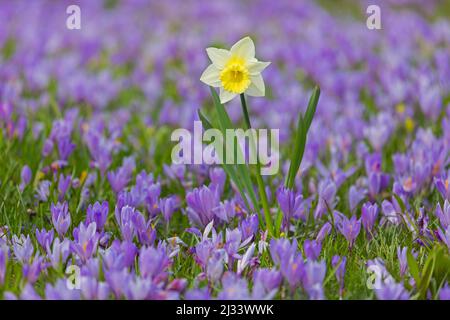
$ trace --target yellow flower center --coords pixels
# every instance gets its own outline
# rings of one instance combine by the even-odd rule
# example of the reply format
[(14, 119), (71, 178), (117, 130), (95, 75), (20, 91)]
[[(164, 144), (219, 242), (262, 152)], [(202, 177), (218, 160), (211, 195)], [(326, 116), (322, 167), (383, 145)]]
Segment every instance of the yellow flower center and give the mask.
[(223, 69), (220, 74), (220, 78), (223, 88), (228, 91), (237, 94), (243, 93), (249, 86), (251, 81), (250, 82), (249, 72), (245, 64), (244, 59), (237, 57), (232, 57), (227, 63)]

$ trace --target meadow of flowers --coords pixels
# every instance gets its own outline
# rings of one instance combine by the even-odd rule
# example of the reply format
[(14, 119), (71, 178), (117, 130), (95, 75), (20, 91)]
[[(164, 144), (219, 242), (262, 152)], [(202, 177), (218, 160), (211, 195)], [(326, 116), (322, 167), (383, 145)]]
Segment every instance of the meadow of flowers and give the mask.
[[(0, 298), (7, 299), (450, 299), (450, 3), (444, 1), (387, 0), (383, 1), (293, 1), (283, 0), (221, 1), (166, 0), (162, 1), (38, 1), (0, 1)], [(171, 132), (176, 128), (191, 128), (200, 111), (213, 122), (218, 119), (209, 87), (199, 79), (210, 63), (206, 47), (228, 48), (247, 35), (253, 39), (258, 60), (272, 62), (260, 66), (266, 89), (262, 97), (246, 96), (252, 127), (280, 129), (280, 169), (277, 175), (258, 177), (255, 170), (247, 170), (256, 199), (250, 203), (222, 166), (174, 164), (171, 159)], [(297, 118), (307, 112), (308, 101), (316, 85), (320, 87), (320, 98), (308, 132), (301, 167), (291, 172), (289, 158), (296, 146)], [(221, 95), (223, 105), (235, 127), (246, 125), (239, 99)], [(66, 29), (66, 7), (74, 2), (81, 7), (81, 30)], [(366, 23), (368, 4), (379, 4), (382, 15), (382, 30), (368, 30)]]

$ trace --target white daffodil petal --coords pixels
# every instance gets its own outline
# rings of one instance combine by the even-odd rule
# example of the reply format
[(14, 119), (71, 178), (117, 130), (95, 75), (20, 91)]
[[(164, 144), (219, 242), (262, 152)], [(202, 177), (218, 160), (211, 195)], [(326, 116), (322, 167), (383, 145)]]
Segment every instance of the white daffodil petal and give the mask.
[(252, 76), (251, 79), (251, 83), (249, 87), (246, 91), (245, 93), (250, 96), (261, 97), (261, 96), (265, 96), (265, 85), (263, 79), (261, 75), (256, 75), (258, 76)]
[(232, 46), (230, 51), (232, 54), (242, 58), (246, 60), (253, 60), (255, 56), (255, 47), (253, 42), (251, 38), (250, 37), (246, 37), (240, 40)]
[(248, 70), (250, 75), (256, 75), (262, 72), (266, 67), (270, 65), (270, 62), (254, 61), (256, 62), (252, 62), (248, 63)]
[(206, 49), (207, 53), (208, 56), (214, 65), (219, 69), (223, 69), (228, 60), (230, 59), (231, 55), (230, 51), (224, 49), (220, 49), (211, 47)]
[(217, 87), (221, 86), (220, 77), (220, 73), (219, 69), (214, 66), (215, 65), (211, 64), (207, 68), (203, 73), (200, 78), (201, 81), (210, 86)]
[(220, 98), (220, 102), (223, 104), (233, 99), (233, 98), (237, 95), (233, 93), (226, 90), (222, 88), (220, 88), (220, 92), (219, 96)]

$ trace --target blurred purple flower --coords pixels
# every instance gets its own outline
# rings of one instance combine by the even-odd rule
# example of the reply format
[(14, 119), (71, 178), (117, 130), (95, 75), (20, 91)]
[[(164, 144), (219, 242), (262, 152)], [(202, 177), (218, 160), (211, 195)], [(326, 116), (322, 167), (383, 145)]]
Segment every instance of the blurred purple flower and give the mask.
[(63, 202), (65, 203), (57, 203), (56, 205), (52, 204), (51, 207), (51, 214), (53, 226), (60, 237), (63, 237), (69, 228), (71, 223), (71, 216), (69, 211), (68, 210), (68, 206), (67, 202)]
[(96, 222), (97, 231), (100, 231), (99, 232), (104, 229), (103, 228), (107, 220), (109, 211), (109, 205), (107, 201), (103, 201), (101, 205), (98, 201), (97, 203), (96, 201), (94, 205), (89, 205), (87, 209), (86, 223), (89, 224), (92, 222)]

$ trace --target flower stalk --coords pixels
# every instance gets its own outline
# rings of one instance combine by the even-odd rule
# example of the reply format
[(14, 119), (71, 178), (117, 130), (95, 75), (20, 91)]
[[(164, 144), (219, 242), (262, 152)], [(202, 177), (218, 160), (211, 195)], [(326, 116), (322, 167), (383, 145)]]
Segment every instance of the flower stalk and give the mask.
[[(258, 152), (256, 152), (256, 178), (258, 187), (258, 191), (261, 199), (262, 207), (264, 214), (265, 221), (267, 229), (270, 235), (273, 236), (274, 234), (272, 219), (270, 213), (270, 209), (268, 203), (267, 195), (264, 186), (264, 182), (261, 175), (260, 170), (261, 167), (259, 159)], [(240, 98), (246, 126), (246, 129), (250, 129), (252, 128), (249, 116), (248, 109), (244, 93), (240, 94)]]

